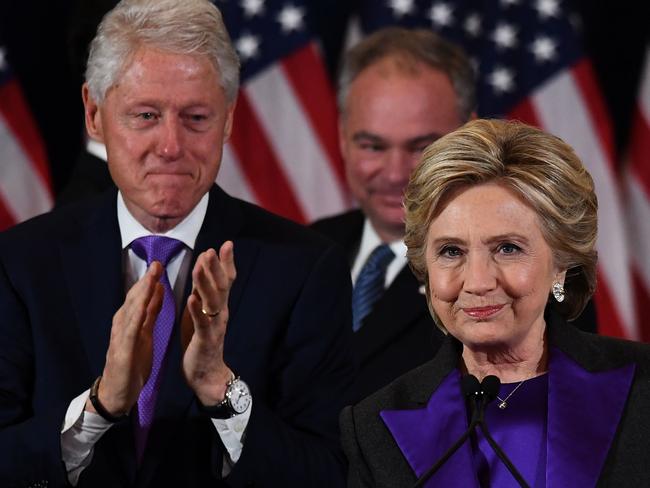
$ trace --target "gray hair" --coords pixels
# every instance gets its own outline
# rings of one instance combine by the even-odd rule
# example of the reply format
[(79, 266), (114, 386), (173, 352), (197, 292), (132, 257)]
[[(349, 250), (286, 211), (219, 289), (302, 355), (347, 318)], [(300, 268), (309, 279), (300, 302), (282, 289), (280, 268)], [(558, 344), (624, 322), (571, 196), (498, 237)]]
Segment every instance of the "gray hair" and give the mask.
[(469, 59), (460, 47), (444, 39), (432, 31), (424, 29), (410, 29), (398, 27), (389, 27), (377, 31), (367, 37), (350, 49), (345, 55), (338, 81), (338, 103), (340, 112), (344, 114), (346, 101), (351, 83), (366, 68), (388, 57), (394, 57), (408, 69), (413, 68), (415, 64), (421, 63), (444, 73), (449, 77), (458, 99), (459, 116), (464, 123), (469, 119), (476, 106), (475, 72)]
[(216, 6), (207, 0), (122, 0), (115, 8), (106, 14), (98, 28), (97, 34), (91, 43), (86, 72), (86, 79), (91, 97), (98, 103), (102, 102), (108, 90), (115, 84), (126, 68), (137, 49), (143, 45), (178, 54), (199, 55), (208, 56), (220, 75), (220, 84), (224, 91), (229, 102), (234, 101), (239, 87), (239, 59), (233, 47), (220, 13)]

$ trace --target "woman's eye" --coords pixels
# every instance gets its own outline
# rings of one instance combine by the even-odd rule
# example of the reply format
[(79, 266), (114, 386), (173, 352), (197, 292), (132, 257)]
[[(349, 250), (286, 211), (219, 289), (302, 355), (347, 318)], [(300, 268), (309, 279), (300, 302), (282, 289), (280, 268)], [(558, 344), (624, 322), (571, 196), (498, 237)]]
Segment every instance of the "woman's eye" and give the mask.
[(514, 244), (508, 243), (504, 244), (503, 244), (499, 247), (499, 251), (503, 254), (509, 255), (514, 254), (520, 251), (521, 249), (520, 247)]
[(453, 257), (457, 257), (462, 255), (462, 251), (458, 247), (454, 246), (446, 246), (441, 249), (440, 254), (441, 256), (450, 258)]

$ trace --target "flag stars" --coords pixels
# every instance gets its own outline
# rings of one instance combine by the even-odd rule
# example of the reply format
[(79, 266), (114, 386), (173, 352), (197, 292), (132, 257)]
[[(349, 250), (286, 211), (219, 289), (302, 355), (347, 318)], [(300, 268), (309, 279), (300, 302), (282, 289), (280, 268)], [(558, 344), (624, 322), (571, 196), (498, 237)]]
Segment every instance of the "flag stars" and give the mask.
[(251, 18), (264, 13), (264, 0), (242, 0), (241, 5), (244, 11), (246, 17)]
[(535, 39), (531, 46), (531, 50), (533, 53), (537, 61), (540, 62), (551, 61), (556, 57), (556, 53), (557, 45), (551, 38), (547, 37), (540, 37)]
[(260, 41), (258, 37), (251, 34), (244, 34), (235, 42), (235, 46), (237, 50), (243, 61), (246, 61), (257, 56), (259, 52)]
[(502, 67), (496, 67), (493, 72), (488, 75), (487, 80), (490, 85), (492, 85), (496, 93), (500, 94), (512, 91), (514, 87), (514, 77), (512, 71), (506, 68)]
[(288, 33), (302, 29), (304, 22), (304, 9), (290, 5), (286, 5), (281, 11), (277, 18), (281, 25), (283, 32)]
[(515, 5), (518, 5), (520, 2), (520, 0), (501, 0), (500, 2), (502, 6), (507, 8), (507, 7)]
[(539, 14), (541, 18), (545, 19), (551, 17), (557, 17), (559, 13), (559, 4), (558, 0), (537, 0), (535, 7)]
[(481, 19), (479, 15), (475, 13), (472, 13), (465, 19), (464, 26), (465, 31), (472, 37), (478, 37), (481, 32)]
[(502, 23), (497, 26), (493, 34), (492, 38), (499, 48), (514, 48), (517, 44), (517, 33), (515, 29), (512, 25)]
[(396, 18), (400, 18), (413, 12), (414, 5), (413, 0), (389, 0), (389, 7), (393, 10), (393, 14)]
[(439, 2), (432, 5), (429, 11), (429, 18), (435, 26), (439, 27), (443, 27), (450, 26), (453, 20), (451, 7), (447, 4), (443, 2)]

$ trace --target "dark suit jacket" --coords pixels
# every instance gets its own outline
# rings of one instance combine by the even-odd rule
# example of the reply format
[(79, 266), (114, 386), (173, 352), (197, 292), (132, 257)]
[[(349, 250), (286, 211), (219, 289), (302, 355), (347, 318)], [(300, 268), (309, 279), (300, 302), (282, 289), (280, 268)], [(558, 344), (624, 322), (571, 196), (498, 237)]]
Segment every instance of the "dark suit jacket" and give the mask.
[[(547, 320), (550, 356), (547, 436), (547, 488), (562, 488), (570, 486), (650, 486), (650, 415), (650, 346), (585, 333), (554, 318)], [(432, 361), (402, 377), (355, 407), (346, 407), (341, 416), (343, 445), (350, 462), (349, 487), (408, 487), (441, 457), (467, 426), (467, 417), (457, 415), (452, 419), (435, 406), (435, 393), (450, 381), (455, 381), (461, 407), (460, 375), (457, 368), (462, 347), (455, 339), (447, 338)], [(458, 468), (446, 475), (440, 471), (436, 474), (454, 480), (451, 485), (432, 479), (426, 486), (449, 486), (478, 487), (469, 443), (465, 443), (455, 455)]]
[[(225, 482), (230, 486), (340, 486), (344, 480), (343, 456), (339, 446), (337, 417), (354, 370), (350, 352), (350, 288), (347, 264), (335, 246), (316, 234), (244, 202), (231, 198), (216, 186), (211, 190), (208, 210), (193, 252), (194, 259), (209, 247), (218, 248), (226, 239), (234, 240), (237, 277), (230, 294), (230, 319), (225, 340), (225, 361), (251, 386), (254, 404), (245, 436), (242, 456)], [(125, 295), (115, 190), (94, 200), (55, 211), (0, 234), (0, 486), (28, 486), (43, 479), (49, 481), (49, 488), (65, 484), (60, 448), (60, 430), (69, 402), (89, 387), (103, 369), (113, 315), (121, 305)], [(113, 426), (96, 444), (91, 465), (82, 473), (78, 487), (170, 486), (187, 487), (218, 486), (224, 449), (210, 420), (198, 412), (195, 398), (182, 377), (180, 341), (177, 327), (169, 345), (166, 370), (158, 399), (156, 415), (141, 468), (136, 472), (131, 421)], [(187, 296), (192, 284), (188, 279)]]
[[(359, 362), (359, 370), (353, 389), (351, 403), (355, 403), (381, 388), (399, 376), (433, 358), (444, 336), (435, 325), (428, 310), (425, 295), (419, 291), (420, 285), (407, 265), (398, 275), (365, 319), (362, 327), (354, 335), (353, 344), (356, 357)], [(332, 239), (344, 248), (351, 268), (357, 255), (362, 235), (364, 216), (361, 211), (356, 210), (315, 222), (311, 227)]]

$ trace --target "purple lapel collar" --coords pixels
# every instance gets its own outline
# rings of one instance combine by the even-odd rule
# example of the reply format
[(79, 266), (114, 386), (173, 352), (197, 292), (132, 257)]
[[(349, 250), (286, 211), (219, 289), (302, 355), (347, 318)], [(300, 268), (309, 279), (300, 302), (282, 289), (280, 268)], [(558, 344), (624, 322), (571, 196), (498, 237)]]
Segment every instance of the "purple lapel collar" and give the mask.
[[(406, 410), (386, 410), (379, 413), (409, 464), (418, 478), (425, 473), (463, 433), (468, 426), (465, 404), (462, 399), (460, 384), (460, 372), (455, 368), (445, 378), (432, 395), (425, 408)], [(427, 483), (426, 487), (443, 486), (461, 486), (470, 488), (478, 486), (469, 442), (466, 442), (440, 469)]]
[(617, 369), (599, 372), (591, 372), (587, 371), (557, 348), (550, 348), (547, 447), (547, 488), (557, 488), (569, 486), (595, 486), (601, 471), (621, 418), (634, 375), (635, 365), (631, 364)]

